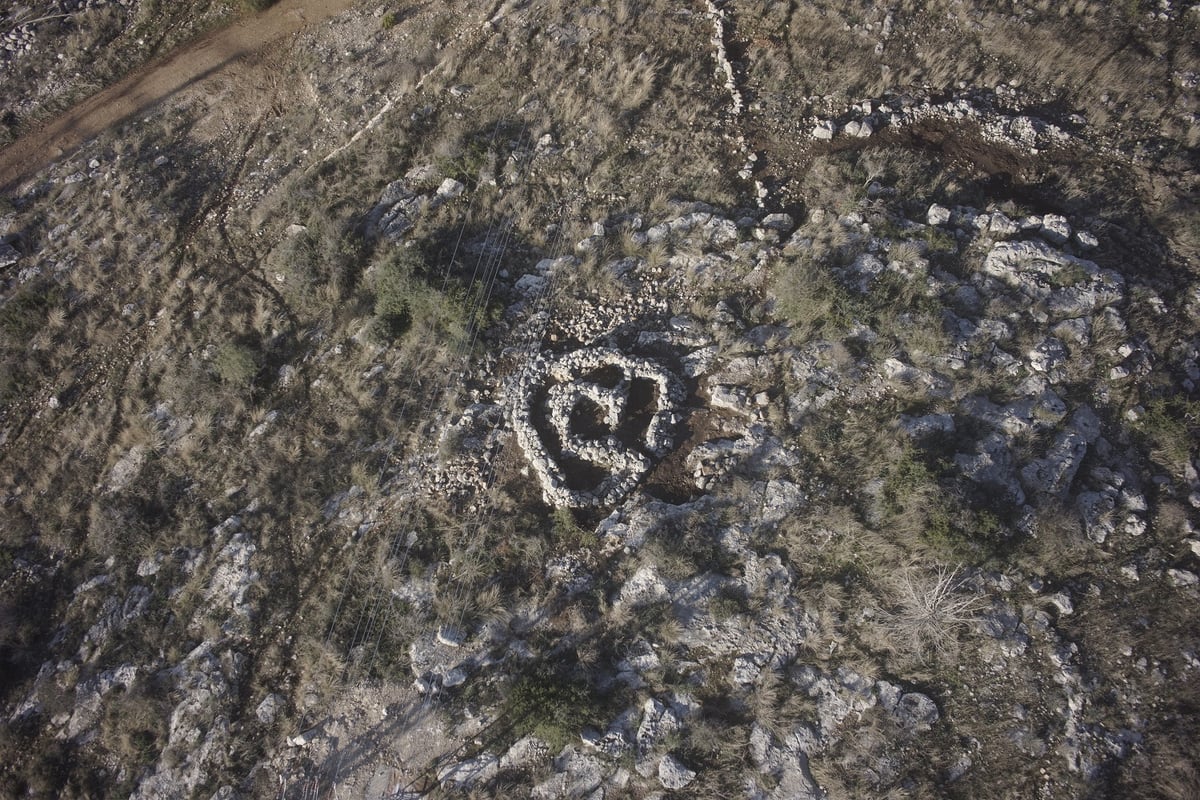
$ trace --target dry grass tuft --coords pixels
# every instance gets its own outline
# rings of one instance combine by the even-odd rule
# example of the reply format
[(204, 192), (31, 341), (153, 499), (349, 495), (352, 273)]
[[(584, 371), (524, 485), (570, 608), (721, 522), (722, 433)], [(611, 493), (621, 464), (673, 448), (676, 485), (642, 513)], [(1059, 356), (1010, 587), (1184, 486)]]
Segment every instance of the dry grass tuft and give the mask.
[(978, 596), (963, 594), (964, 579), (958, 569), (941, 566), (930, 572), (911, 566), (897, 573), (891, 587), (897, 609), (889, 615), (886, 625), (888, 636), (896, 649), (921, 658), (950, 656), (955, 652), (958, 636), (973, 620), (980, 607)]

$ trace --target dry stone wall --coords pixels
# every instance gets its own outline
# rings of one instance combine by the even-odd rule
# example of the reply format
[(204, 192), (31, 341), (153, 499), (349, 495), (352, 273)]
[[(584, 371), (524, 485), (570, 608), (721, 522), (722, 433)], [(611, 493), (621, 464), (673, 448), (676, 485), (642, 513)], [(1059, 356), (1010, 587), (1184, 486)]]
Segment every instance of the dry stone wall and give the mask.
[[(610, 348), (584, 348), (556, 358), (540, 357), (520, 373), (510, 388), (510, 420), (518, 442), (539, 481), (546, 502), (555, 506), (575, 508), (614, 505), (632, 490), (652, 466), (652, 460), (665, 454), (674, 444), (673, 434), (685, 392), (678, 378), (655, 360), (625, 354)], [(631, 385), (636, 379), (653, 383), (655, 408), (644, 432), (635, 435), (633, 441), (622, 441), (614, 434), (629, 411)], [(614, 433), (590, 439), (571, 420), (577, 408), (586, 400), (602, 410), (604, 426)], [(562, 461), (571, 458), (600, 468), (608, 473), (594, 488), (574, 488)], [(612, 387), (588, 378), (602, 370), (614, 370), (621, 376)], [(557, 455), (546, 442), (542, 430), (550, 430), (559, 441)]]

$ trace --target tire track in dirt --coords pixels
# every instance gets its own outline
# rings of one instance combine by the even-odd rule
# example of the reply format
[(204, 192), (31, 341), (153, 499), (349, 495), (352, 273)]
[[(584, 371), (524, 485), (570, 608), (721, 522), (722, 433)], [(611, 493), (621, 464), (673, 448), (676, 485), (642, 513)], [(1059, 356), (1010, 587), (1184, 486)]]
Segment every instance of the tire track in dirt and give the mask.
[(263, 13), (245, 18), (182, 47), (163, 59), (141, 68), (118, 82), (83, 101), (42, 128), (18, 139), (0, 152), (0, 189), (11, 192), (19, 184), (104, 131), (148, 109), (183, 89), (204, 81), (230, 64), (306, 27), (323, 21), (351, 7), (357, 0), (282, 0)]

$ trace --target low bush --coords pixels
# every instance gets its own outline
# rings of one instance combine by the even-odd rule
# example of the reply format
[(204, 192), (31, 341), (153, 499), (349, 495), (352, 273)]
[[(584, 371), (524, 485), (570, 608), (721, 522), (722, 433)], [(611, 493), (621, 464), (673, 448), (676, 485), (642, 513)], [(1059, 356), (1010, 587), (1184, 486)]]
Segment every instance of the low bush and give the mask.
[(1146, 410), (1137, 421), (1136, 427), (1146, 441), (1151, 457), (1169, 469), (1172, 474), (1179, 476), (1183, 474), (1192, 456), (1197, 433), (1200, 428), (1200, 403), (1176, 397), (1155, 400), (1147, 404)]
[(438, 342), (451, 345), (460, 344), (467, 334), (469, 322), (462, 300), (452, 286), (446, 292), (432, 285), (426, 278), (426, 266), (423, 258), (415, 248), (401, 248), (393, 251), (375, 266), (371, 289), (374, 299), (373, 335), (382, 342), (393, 342), (403, 338), (411, 332), (427, 342)]
[(591, 685), (562, 666), (542, 664), (516, 680), (504, 704), (504, 715), (511, 727), (515, 739), (531, 733), (548, 744), (551, 752), (557, 753), (566, 745), (577, 740), (581, 729), (598, 722), (603, 710), (597, 694)]
[(253, 349), (246, 345), (234, 342), (227, 342), (219, 347), (213, 359), (213, 369), (216, 375), (223, 383), (233, 387), (247, 387), (251, 385), (259, 368), (259, 356)]

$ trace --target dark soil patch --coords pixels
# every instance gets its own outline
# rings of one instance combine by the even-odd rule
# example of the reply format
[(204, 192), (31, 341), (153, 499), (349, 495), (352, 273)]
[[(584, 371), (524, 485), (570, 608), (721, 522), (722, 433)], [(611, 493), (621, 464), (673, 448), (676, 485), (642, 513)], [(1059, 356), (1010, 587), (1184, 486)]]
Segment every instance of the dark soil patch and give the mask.
[(653, 381), (646, 379), (634, 379), (631, 383), (625, 417), (616, 431), (617, 438), (628, 446), (632, 442), (642, 442), (654, 415), (658, 410), (660, 400), (657, 387)]
[(676, 430), (677, 446), (652, 469), (644, 481), (645, 490), (649, 495), (674, 504), (689, 502), (700, 495), (687, 464), (687, 457), (695, 447), (711, 438), (718, 429), (718, 415), (708, 407), (688, 407), (683, 410), (683, 417)]
[(585, 439), (594, 440), (610, 435), (612, 431), (606, 422), (604, 409), (588, 398), (582, 398), (572, 410), (569, 422), (571, 431), (578, 433)]

